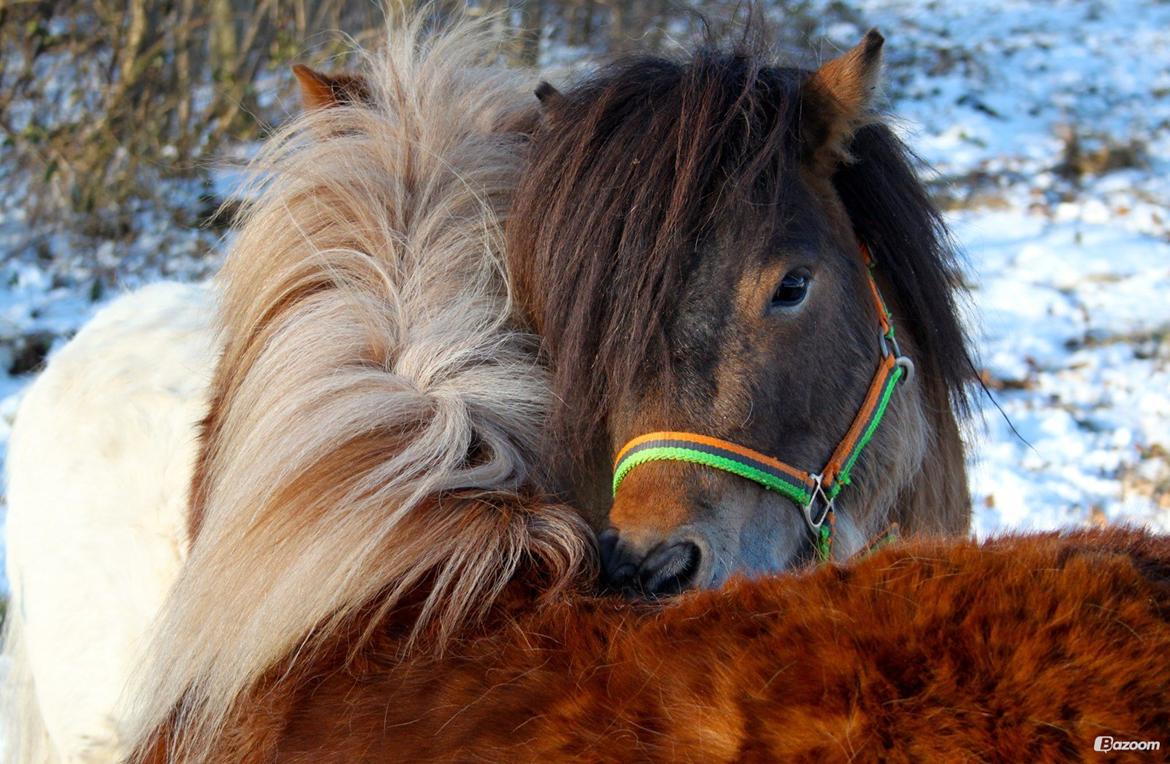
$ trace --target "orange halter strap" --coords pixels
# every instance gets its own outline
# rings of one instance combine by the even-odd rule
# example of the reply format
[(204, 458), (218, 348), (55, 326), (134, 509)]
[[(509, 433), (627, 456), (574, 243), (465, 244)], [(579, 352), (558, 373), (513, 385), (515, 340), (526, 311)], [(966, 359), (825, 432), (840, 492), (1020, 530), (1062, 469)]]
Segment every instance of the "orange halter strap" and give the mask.
[(900, 353), (891, 317), (873, 276), (875, 264), (864, 244), (860, 246), (866, 264), (868, 283), (878, 315), (881, 356), (865, 397), (849, 428), (822, 469), (814, 473), (796, 468), (770, 456), (723, 439), (689, 432), (660, 431), (638, 436), (626, 443), (615, 458), (612, 489), (615, 496), (623, 480), (634, 468), (650, 462), (667, 460), (694, 463), (735, 474), (783, 495), (798, 505), (814, 537), (820, 560), (830, 560), (833, 539), (834, 503), (841, 490), (851, 482), (851, 471), (883, 419), (897, 383), (913, 374), (914, 362)]

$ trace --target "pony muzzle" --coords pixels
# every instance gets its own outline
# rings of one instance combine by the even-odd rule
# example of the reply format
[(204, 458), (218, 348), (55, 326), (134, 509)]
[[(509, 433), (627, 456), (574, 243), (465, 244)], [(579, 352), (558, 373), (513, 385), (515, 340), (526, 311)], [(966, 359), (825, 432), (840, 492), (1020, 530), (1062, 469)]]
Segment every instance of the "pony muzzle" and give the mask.
[(622, 533), (616, 528), (610, 528), (599, 535), (599, 543), (604, 586), (608, 589), (629, 596), (654, 598), (674, 595), (691, 588), (705, 587), (704, 577), (709, 578), (710, 547), (700, 534), (683, 531), (667, 535), (630, 533)]

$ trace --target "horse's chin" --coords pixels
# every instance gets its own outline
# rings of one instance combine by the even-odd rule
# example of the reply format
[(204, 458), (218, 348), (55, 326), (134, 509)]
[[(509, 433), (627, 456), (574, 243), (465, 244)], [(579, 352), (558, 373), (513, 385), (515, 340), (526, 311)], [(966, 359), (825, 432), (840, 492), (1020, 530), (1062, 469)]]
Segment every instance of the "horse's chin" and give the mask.
[(754, 579), (782, 575), (807, 569), (816, 563), (815, 550), (810, 539), (806, 540), (802, 538), (795, 549), (782, 557), (778, 555), (769, 559), (763, 560), (747, 558), (733, 561), (731, 565), (715, 564), (709, 572), (701, 570), (696, 578), (695, 589), (711, 589), (718, 588), (735, 578)]
[[(693, 580), (693, 588), (706, 589), (719, 587), (735, 576), (753, 578), (779, 574), (808, 566), (816, 559), (812, 535), (805, 524), (799, 508), (790, 501), (762, 491), (751, 491), (745, 496), (727, 497), (735, 499), (735, 505), (715, 514), (720, 523), (695, 523), (693, 536), (701, 539), (703, 551), (702, 562)], [(726, 523), (733, 518), (739, 522)]]

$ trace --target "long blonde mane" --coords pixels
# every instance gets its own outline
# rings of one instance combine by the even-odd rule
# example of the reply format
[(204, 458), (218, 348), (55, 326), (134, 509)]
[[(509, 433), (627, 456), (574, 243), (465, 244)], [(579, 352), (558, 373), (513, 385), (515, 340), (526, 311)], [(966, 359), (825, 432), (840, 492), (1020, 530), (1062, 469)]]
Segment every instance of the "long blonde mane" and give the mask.
[(184, 570), (169, 600), (134, 698), (132, 744), (143, 747), (163, 724), (173, 724), (173, 754), (194, 760), (227, 720), (236, 702), (264, 673), (295, 652), (308, 653), (360, 611), (386, 614), (410, 594), (429, 639), (440, 639), (482, 614), (521, 565), (536, 559), (555, 584), (568, 582), (589, 563), (591, 542), (583, 522), (567, 509), (541, 504), (533, 465), (550, 393), (531, 338), (514, 329), (501, 240), (502, 217), (522, 167), (524, 140), (509, 128), (533, 118), (532, 80), (496, 66), (498, 47), (487, 22), (460, 21), (441, 32), (428, 32), (421, 18), (389, 32), (383, 51), (366, 57), (372, 103), (310, 112), (271, 138), (256, 161), (260, 176), (236, 244), (221, 274), (219, 318), (225, 349), (214, 388), (217, 424), (207, 435), (201, 524)]

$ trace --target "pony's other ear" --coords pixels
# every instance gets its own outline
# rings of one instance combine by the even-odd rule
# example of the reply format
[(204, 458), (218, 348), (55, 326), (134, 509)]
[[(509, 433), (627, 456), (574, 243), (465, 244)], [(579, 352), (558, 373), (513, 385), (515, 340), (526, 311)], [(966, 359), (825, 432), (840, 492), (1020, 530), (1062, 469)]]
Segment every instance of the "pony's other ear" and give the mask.
[(303, 107), (307, 110), (326, 108), (341, 105), (369, 103), (371, 99), (369, 87), (364, 79), (359, 75), (345, 74), (326, 75), (303, 65), (298, 64), (291, 67), (300, 87)]
[(825, 63), (811, 75), (802, 88), (802, 137), (804, 144), (804, 159), (830, 172), (840, 161), (849, 159), (848, 144), (855, 130), (870, 118), (872, 100), (880, 78), (884, 37), (875, 29), (871, 29), (860, 43), (841, 56)]
[(535, 96), (540, 102), (542, 111), (546, 111), (560, 103), (564, 100), (563, 94), (549, 82), (542, 80), (534, 91)]

